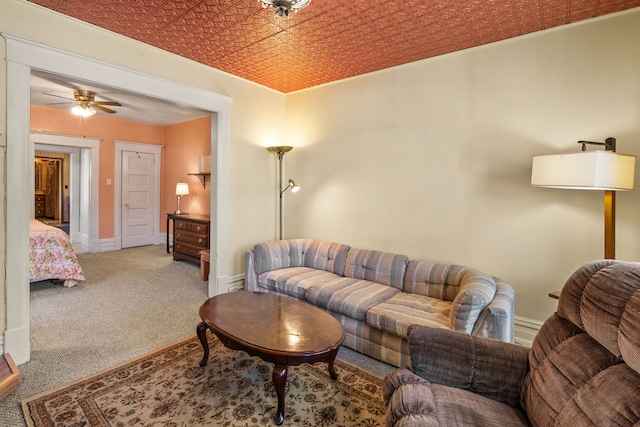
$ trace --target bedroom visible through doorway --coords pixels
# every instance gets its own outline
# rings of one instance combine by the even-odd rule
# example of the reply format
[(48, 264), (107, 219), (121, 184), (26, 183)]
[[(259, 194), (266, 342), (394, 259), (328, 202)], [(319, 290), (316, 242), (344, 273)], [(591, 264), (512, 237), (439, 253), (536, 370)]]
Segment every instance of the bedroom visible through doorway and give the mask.
[(70, 201), (70, 153), (63, 153), (36, 151), (35, 155), (34, 166), (35, 174), (34, 178), (35, 182), (34, 190), (35, 194), (35, 218), (42, 222), (59, 228), (69, 234)]
[[(35, 218), (46, 224), (61, 228), (68, 234), (74, 249), (77, 253), (88, 252), (97, 252), (96, 247), (92, 247), (91, 242), (96, 241), (99, 222), (97, 207), (92, 206), (91, 200), (98, 200), (97, 178), (91, 175), (99, 161), (99, 139), (50, 134), (32, 133), (31, 138), (33, 149), (32, 169), (33, 185), (31, 195), (31, 218)], [(52, 162), (58, 170), (55, 180), (51, 176)]]

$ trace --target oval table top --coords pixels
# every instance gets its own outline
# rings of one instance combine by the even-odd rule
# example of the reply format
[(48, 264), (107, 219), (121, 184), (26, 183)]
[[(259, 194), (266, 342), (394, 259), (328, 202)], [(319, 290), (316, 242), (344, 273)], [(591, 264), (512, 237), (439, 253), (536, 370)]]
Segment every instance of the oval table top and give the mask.
[(238, 291), (214, 296), (203, 303), (198, 312), (204, 323), (218, 335), (223, 335), (246, 349), (252, 349), (262, 354), (267, 353), (288, 357), (317, 355), (336, 349), (344, 340), (345, 332), (340, 322), (329, 314), (307, 303), (270, 293)]

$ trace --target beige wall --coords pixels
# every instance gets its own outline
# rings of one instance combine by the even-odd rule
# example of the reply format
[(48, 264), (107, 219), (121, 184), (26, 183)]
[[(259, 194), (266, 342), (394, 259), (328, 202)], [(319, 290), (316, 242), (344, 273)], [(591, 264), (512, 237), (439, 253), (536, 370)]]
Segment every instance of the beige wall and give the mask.
[[(640, 10), (634, 11), (407, 65), (292, 94), (287, 97), (288, 143), (296, 147), (287, 157), (287, 176), (295, 179), (302, 191), (286, 195), (286, 235), (334, 240), (355, 246), (404, 253), (414, 258), (472, 266), (507, 280), (516, 290), (516, 315), (542, 321), (555, 310), (556, 302), (547, 297), (548, 292), (560, 289), (570, 273), (583, 263), (603, 257), (603, 193), (535, 188), (530, 187), (531, 155), (579, 150), (578, 140), (604, 141), (607, 136), (616, 137), (620, 153), (640, 155)], [(618, 194), (617, 258), (640, 261), (640, 178), (636, 177), (636, 191)]]

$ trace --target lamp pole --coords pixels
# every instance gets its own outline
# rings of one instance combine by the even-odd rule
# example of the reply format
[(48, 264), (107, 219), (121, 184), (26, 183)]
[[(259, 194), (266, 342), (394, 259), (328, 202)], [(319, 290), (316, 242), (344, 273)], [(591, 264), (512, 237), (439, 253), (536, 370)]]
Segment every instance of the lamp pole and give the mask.
[(294, 148), (290, 146), (274, 146), (270, 147), (266, 147), (268, 151), (273, 153), (277, 156), (279, 164), (279, 181), (278, 185), (279, 201), (279, 240), (283, 240), (283, 229), (284, 225), (283, 220), (283, 194), (286, 188), (283, 190), (284, 173), (283, 168), (283, 162), (284, 154), (292, 150)]
[[(604, 259), (615, 259), (615, 240), (616, 206), (616, 192), (613, 190), (604, 190)], [(584, 141), (578, 141), (579, 144), (582, 144), (582, 151), (586, 151), (586, 144), (599, 145), (604, 146), (605, 151), (616, 152), (616, 139), (612, 137), (606, 138), (604, 143), (600, 142)]]
[[(615, 259), (615, 236), (616, 214), (616, 192), (612, 190), (605, 190), (604, 195), (604, 225), (605, 233), (604, 237), (605, 251), (605, 259)], [(605, 140), (605, 150), (608, 151), (616, 152), (615, 138), (610, 137)]]

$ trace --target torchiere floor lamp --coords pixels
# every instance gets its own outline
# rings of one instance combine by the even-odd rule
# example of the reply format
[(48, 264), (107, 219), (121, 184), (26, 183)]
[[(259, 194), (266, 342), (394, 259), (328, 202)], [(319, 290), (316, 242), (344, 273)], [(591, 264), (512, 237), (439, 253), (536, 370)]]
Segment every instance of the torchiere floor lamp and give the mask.
[(290, 146), (272, 146), (267, 148), (268, 151), (273, 153), (277, 156), (279, 163), (279, 183), (278, 187), (279, 195), (279, 239), (283, 240), (283, 230), (284, 226), (283, 217), (283, 195), (287, 189), (291, 188), (292, 193), (299, 190), (299, 186), (295, 183), (293, 179), (289, 179), (287, 187), (284, 187), (283, 162), (284, 154), (292, 150), (294, 148)]

